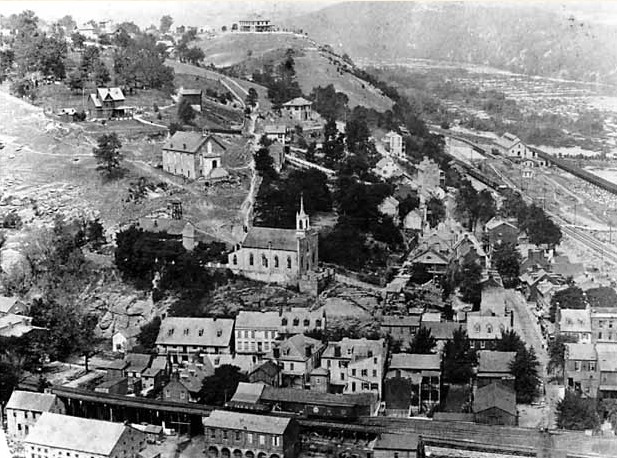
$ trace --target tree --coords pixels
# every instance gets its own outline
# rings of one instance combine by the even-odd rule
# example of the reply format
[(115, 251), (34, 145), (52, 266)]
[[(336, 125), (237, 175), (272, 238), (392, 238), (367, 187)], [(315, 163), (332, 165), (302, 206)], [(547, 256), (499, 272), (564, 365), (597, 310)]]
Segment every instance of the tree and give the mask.
[(492, 263), (499, 273), (502, 278), (505, 287), (510, 288), (515, 287), (518, 283), (520, 271), (521, 257), (520, 253), (514, 244), (503, 243), (495, 246), (492, 256)]
[(467, 227), (469, 231), (474, 231), (478, 222), (486, 222), (496, 214), (496, 205), (491, 192), (485, 189), (478, 193), (469, 180), (462, 180), (459, 187), (456, 197), (456, 213), (467, 220)]
[(169, 15), (165, 15), (161, 17), (160, 22), (159, 31), (164, 34), (165, 33), (169, 32), (170, 29), (173, 23), (173, 18)]
[(119, 151), (122, 145), (116, 133), (104, 134), (97, 139), (98, 147), (93, 149), (94, 156), (96, 157), (99, 165), (97, 169), (103, 172), (107, 178), (113, 177), (121, 168), (120, 164), (123, 157), (122, 153)]
[(480, 283), (482, 275), (482, 267), (477, 263), (471, 259), (464, 259), (462, 264), (456, 274), (456, 282), (459, 286), (459, 290), (463, 301), (474, 305), (474, 309), (479, 309), (481, 298), (481, 287)]
[(271, 179), (277, 176), (276, 172), (274, 169), (274, 160), (270, 154), (267, 146), (262, 146), (254, 155), (255, 168), (262, 177)]
[(86, 40), (86, 37), (78, 32), (74, 32), (71, 36), (71, 41), (74, 47), (78, 49), (84, 48), (83, 47)]
[(191, 106), (190, 102), (186, 99), (183, 98), (180, 103), (178, 107), (177, 115), (179, 120), (184, 124), (189, 124), (193, 121), (196, 116), (196, 112)]
[(407, 196), (399, 203), (399, 217), (401, 220), (405, 218), (409, 212), (419, 207), (420, 200), (416, 192), (412, 194)]
[(416, 333), (413, 338), (410, 344), (410, 353), (419, 354), (431, 354), (436, 345), (436, 340), (432, 335), (430, 329), (423, 326), (421, 326)]
[(564, 289), (556, 292), (551, 299), (550, 308), (549, 310), (551, 323), (556, 321), (557, 309), (585, 309), (587, 305), (585, 294), (578, 286), (571, 285)]
[(155, 343), (160, 329), (161, 323), (161, 319), (159, 316), (155, 316), (151, 321), (141, 326), (140, 331), (137, 337), (137, 341), (144, 349), (149, 350), (153, 350), (155, 347)]
[(427, 220), (431, 228), (436, 227), (445, 217), (445, 207), (442, 201), (436, 197), (432, 196), (428, 201), (426, 205), (427, 205)]
[(258, 94), (255, 88), (251, 87), (248, 91), (245, 102), (247, 106), (255, 107), (257, 104), (258, 98)]
[(78, 69), (74, 69), (68, 76), (68, 81), (67, 83), (71, 91), (80, 91), (85, 88), (84, 82), (85, 76), (83, 72)]
[(525, 344), (519, 335), (513, 330), (503, 331), (499, 340), (497, 341), (495, 350), (505, 352), (517, 352), (522, 350), (525, 348)]
[(443, 380), (453, 383), (468, 383), (473, 375), (473, 368), (477, 363), (477, 357), (475, 352), (471, 347), (466, 331), (461, 328), (454, 331), (452, 339), (448, 340), (444, 346), (442, 362), (443, 368)]
[(577, 340), (574, 336), (558, 333), (554, 339), (549, 342), (548, 347), (549, 362), (547, 368), (549, 372), (553, 372), (559, 370), (563, 379), (565, 367), (565, 359), (566, 343), (576, 343)]
[(521, 216), (522, 220), (519, 223), (519, 227), (526, 231), (529, 237), (529, 241), (536, 245), (541, 245), (545, 244), (551, 247), (554, 247), (559, 244), (562, 238), (562, 234), (560, 229), (551, 218), (547, 216), (543, 209), (535, 205), (530, 205)]
[(199, 65), (199, 64), (205, 57), (204, 51), (201, 48), (197, 47), (191, 47), (186, 51), (185, 58), (188, 62), (194, 65)]
[(537, 395), (540, 382), (540, 378), (538, 374), (538, 361), (533, 346), (528, 349), (523, 348), (518, 351), (513, 362), (511, 363), (510, 370), (515, 379), (515, 387), (517, 402), (528, 404), (532, 402)]
[(205, 378), (203, 381), (202, 388), (199, 394), (199, 402), (206, 405), (223, 406), (227, 400), (231, 398), (235, 392), (240, 382), (248, 382), (248, 377), (236, 366), (225, 364), (216, 368), (213, 375)]
[(19, 382), (19, 372), (17, 368), (11, 364), (7, 362), (0, 361), (0, 406), (5, 406), (9, 399), (14, 389), (16, 389)]
[(580, 394), (567, 390), (563, 399), (560, 400), (556, 407), (557, 421), (557, 427), (572, 430), (579, 430), (596, 429), (600, 424), (600, 418), (596, 410), (595, 399), (587, 398), (582, 398)]
[(598, 287), (589, 289), (585, 292), (587, 300), (592, 308), (613, 307), (617, 307), (617, 294), (614, 288), (603, 286)]

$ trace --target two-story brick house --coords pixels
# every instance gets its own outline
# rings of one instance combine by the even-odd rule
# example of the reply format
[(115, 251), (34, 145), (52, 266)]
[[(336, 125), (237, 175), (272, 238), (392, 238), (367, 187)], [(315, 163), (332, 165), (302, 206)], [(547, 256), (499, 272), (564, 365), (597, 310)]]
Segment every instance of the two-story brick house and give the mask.
[(203, 418), (204, 433), (206, 445), (205, 450), (208, 458), (279, 458), (295, 458), (300, 449), (299, 437), (299, 428), (294, 419), (272, 416), (266, 416), (229, 411), (213, 410), (209, 417)]
[(7, 420), (7, 432), (9, 437), (21, 439), (28, 435), (30, 431), (44, 412), (50, 412), (63, 414), (65, 410), (63, 403), (53, 394), (29, 392), (25, 391), (15, 390), (11, 395), (5, 409)]

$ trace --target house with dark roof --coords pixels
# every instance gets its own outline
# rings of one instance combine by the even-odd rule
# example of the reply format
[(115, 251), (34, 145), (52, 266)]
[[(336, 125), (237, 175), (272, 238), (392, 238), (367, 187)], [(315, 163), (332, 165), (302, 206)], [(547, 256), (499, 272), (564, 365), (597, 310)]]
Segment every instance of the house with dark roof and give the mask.
[(301, 121), (305, 121), (313, 119), (312, 102), (301, 97), (297, 97), (287, 102), (282, 105), (282, 112), (296, 120)]
[(494, 349), (498, 341), (503, 333), (510, 330), (512, 326), (512, 315), (506, 316), (501, 316), (483, 315), (478, 312), (472, 312), (467, 314), (467, 332), (470, 343), (476, 350), (490, 350)]
[(199, 399), (199, 394), (203, 384), (203, 381), (207, 376), (212, 375), (213, 371), (211, 372), (204, 371), (202, 368), (198, 368), (194, 365), (188, 365), (188, 366), (176, 372), (172, 375), (170, 381), (162, 388), (163, 400), (175, 402), (197, 402)]
[(64, 414), (65, 408), (62, 402), (55, 394), (39, 393), (18, 390), (14, 390), (11, 395), (5, 409), (7, 421), (7, 430), (8, 436), (13, 438), (22, 439), (27, 436), (43, 413), (50, 412)]
[(289, 285), (297, 285), (300, 278), (318, 270), (318, 233), (311, 228), (309, 217), (304, 210), (303, 200), (300, 201), (300, 209), (296, 216), (296, 230), (264, 227), (253, 227), (249, 228), (245, 238), (228, 257), (228, 267), (235, 273), (240, 274), (252, 279), (269, 283), (277, 283)]
[(497, 217), (493, 217), (486, 223), (484, 228), (487, 236), (490, 247), (493, 247), (504, 244), (508, 244), (517, 245), (519, 231), (517, 226), (508, 220)]
[(518, 423), (518, 417), (516, 405), (516, 394), (513, 390), (498, 383), (494, 382), (477, 390), (474, 397), (473, 404), (473, 411), (475, 415), (475, 421), (482, 424), (516, 426)]
[(451, 321), (445, 322), (424, 322), (423, 320), (421, 325), (431, 331), (431, 334), (435, 339), (437, 343), (437, 351), (441, 351), (448, 340), (452, 340), (454, 332), (460, 329), (466, 330), (467, 328), (465, 323)]
[(178, 131), (166, 141), (162, 148), (163, 170), (171, 174), (183, 176), (190, 179), (209, 178), (212, 173), (218, 168), (222, 167), (222, 158), (225, 153), (227, 148), (220, 139), (210, 133), (206, 135), (196, 132), (190, 132)]
[(405, 416), (431, 411), (440, 401), (441, 357), (437, 354), (424, 354), (396, 353), (391, 356), (390, 364), (385, 376), (384, 387), (384, 399), (387, 411), (399, 411)]
[(304, 389), (308, 387), (310, 374), (320, 363), (320, 358), (326, 347), (321, 341), (308, 337), (303, 334), (296, 334), (275, 346), (266, 358), (272, 361), (281, 368), (281, 385), (284, 387), (291, 387)]
[(404, 342), (409, 342), (415, 335), (420, 326), (420, 316), (416, 315), (403, 316), (395, 315), (390, 316), (382, 316), (380, 319), (380, 327), (383, 332), (389, 335), (392, 339)]
[(426, 269), (426, 271), (434, 276), (439, 277), (445, 274), (449, 262), (446, 256), (445, 256), (438, 250), (432, 247), (419, 248), (410, 257), (406, 264), (408, 264), (412, 267), (420, 267)]
[(202, 104), (202, 97), (203, 91), (200, 89), (184, 88), (180, 88), (178, 92), (179, 100), (181, 102), (185, 100), (188, 102), (195, 111), (201, 112)]
[(203, 422), (205, 441), (205, 450), (208, 456), (230, 456), (235, 449), (244, 451), (243, 456), (252, 457), (285, 458), (295, 458), (300, 450), (299, 427), (295, 420), (291, 418), (271, 415), (266, 416), (241, 412), (214, 410), (209, 416), (203, 418)]
[(45, 412), (41, 416), (37, 423), (23, 442), (25, 452), (27, 456), (65, 457), (128, 458), (137, 458), (139, 453), (145, 445), (146, 436), (143, 432), (124, 424)]
[(280, 375), (281, 369), (279, 365), (272, 361), (267, 361), (262, 364), (256, 367), (253, 371), (249, 373), (249, 381), (252, 383), (256, 383), (260, 382), (277, 388), (280, 384)]
[(214, 318), (207, 318), (167, 317), (162, 322), (156, 341), (157, 350), (159, 355), (167, 355), (173, 364), (189, 361), (192, 356), (199, 356), (203, 353), (214, 354), (231, 354), (233, 346), (233, 335), (234, 319), (212, 317)]
[(113, 119), (132, 117), (134, 108), (125, 105), (125, 97), (122, 91), (119, 87), (113, 87), (109, 88), (97, 88), (95, 93), (90, 94), (88, 101), (90, 117), (96, 119)]
[(478, 358), (478, 365), (476, 373), (476, 387), (481, 388), (495, 382), (499, 382), (503, 385), (514, 389), (515, 378), (512, 374), (510, 368), (516, 356), (516, 352), (506, 352), (498, 351), (484, 350), (477, 352)]

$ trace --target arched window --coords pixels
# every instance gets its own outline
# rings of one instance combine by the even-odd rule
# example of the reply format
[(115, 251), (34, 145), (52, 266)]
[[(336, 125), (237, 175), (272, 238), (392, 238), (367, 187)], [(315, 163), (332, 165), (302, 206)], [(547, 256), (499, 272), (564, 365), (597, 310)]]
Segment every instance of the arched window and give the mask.
[(232, 259), (233, 265), (237, 265), (237, 255), (233, 255), (233, 261)]
[(492, 334), (493, 330), (493, 329), (492, 325), (488, 324), (487, 327), (487, 332), (488, 334)]
[(291, 269), (292, 265), (291, 257), (289, 256), (287, 256), (287, 269)]
[(254, 264), (254, 257), (253, 253), (250, 253), (249, 258), (249, 265), (253, 266)]
[(262, 266), (266, 268), (268, 267), (268, 260), (266, 256), (264, 255), (266, 254), (262, 254)]
[(277, 255), (275, 255), (274, 258), (274, 267), (277, 268), (279, 267), (279, 259)]
[(479, 333), (481, 331), (481, 327), (479, 323), (476, 323), (474, 327), (474, 332)]

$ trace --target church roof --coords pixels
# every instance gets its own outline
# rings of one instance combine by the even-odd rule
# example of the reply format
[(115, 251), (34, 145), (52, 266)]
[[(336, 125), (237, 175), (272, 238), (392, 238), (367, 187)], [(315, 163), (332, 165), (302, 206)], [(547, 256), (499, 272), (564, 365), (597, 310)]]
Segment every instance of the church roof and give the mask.
[(274, 250), (291, 251), (295, 252), (297, 249), (297, 243), (296, 230), (292, 229), (269, 228), (263, 227), (252, 227), (241, 245), (246, 248), (260, 248), (265, 249), (270, 248)]

